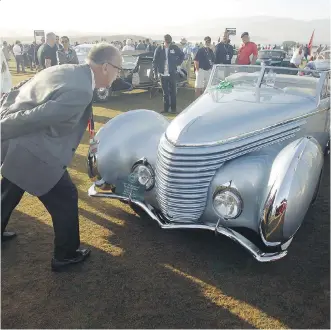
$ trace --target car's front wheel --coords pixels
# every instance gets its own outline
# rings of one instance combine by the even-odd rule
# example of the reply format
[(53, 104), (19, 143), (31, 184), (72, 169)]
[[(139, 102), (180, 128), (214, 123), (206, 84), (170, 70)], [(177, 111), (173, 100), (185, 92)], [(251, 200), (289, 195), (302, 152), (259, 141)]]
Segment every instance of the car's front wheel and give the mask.
[(97, 102), (107, 102), (109, 100), (111, 93), (111, 89), (109, 88), (99, 88), (94, 90), (94, 101)]
[(147, 216), (147, 214), (142, 208), (137, 205), (133, 203), (131, 203), (130, 206), (133, 211), (141, 218), (143, 218)]

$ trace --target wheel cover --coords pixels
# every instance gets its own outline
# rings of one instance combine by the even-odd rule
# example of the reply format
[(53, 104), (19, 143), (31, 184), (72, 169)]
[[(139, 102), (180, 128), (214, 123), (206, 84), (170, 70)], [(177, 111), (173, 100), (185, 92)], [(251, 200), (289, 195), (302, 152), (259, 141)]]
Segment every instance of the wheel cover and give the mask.
[(104, 100), (108, 98), (109, 94), (109, 90), (106, 88), (99, 88), (97, 91), (98, 98), (102, 100)]

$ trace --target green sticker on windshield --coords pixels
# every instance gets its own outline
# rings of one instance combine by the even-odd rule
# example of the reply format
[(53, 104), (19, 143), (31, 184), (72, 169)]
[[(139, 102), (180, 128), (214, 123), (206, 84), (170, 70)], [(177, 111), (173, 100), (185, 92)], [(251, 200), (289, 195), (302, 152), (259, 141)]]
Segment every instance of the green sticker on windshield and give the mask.
[(231, 82), (224, 80), (220, 82), (219, 85), (215, 88), (218, 89), (230, 89), (234, 87), (234, 86)]

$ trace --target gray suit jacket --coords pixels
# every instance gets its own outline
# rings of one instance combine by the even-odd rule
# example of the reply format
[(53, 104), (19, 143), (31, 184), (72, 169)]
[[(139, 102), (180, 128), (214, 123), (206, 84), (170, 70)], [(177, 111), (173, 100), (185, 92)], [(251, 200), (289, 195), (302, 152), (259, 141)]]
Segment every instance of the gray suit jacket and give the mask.
[(11, 92), (0, 109), (1, 121), (1, 160), (2, 164), (1, 171), (3, 176), (24, 190), (35, 196), (43, 195), (52, 189), (60, 179), (73, 157), (75, 151), (86, 129), (92, 110), (92, 100), (93, 96), (91, 71), (88, 65), (69, 65), (54, 66), (42, 71), (16, 91)]

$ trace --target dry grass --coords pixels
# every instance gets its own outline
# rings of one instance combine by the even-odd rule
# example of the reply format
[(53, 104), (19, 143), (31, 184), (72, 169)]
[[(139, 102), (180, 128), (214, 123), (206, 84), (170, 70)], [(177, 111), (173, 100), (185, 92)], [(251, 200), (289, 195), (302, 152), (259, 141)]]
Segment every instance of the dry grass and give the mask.
[[(93, 250), (89, 261), (66, 273), (53, 274), (50, 270), (50, 261), (53, 245), (53, 232), (50, 216), (38, 199), (27, 195), (13, 214), (8, 229), (18, 231), (17, 239), (2, 245), (2, 328), (329, 328), (329, 199), (329, 160), (327, 163), (317, 204), (310, 209), (305, 222), (295, 239), (286, 258), (275, 263), (261, 264), (254, 261), (243, 249), (226, 238), (214, 236), (210, 233), (190, 231), (163, 231), (150, 221), (136, 217), (129, 207), (117, 201), (90, 199), (86, 193), (90, 183), (85, 171), (85, 159), (88, 136), (85, 135), (71, 166), (70, 173), (79, 190), (80, 228), (82, 243)], [(161, 110), (162, 102), (159, 96), (151, 100), (144, 94), (120, 95), (105, 106), (94, 106), (97, 128), (117, 114), (131, 109), (142, 108)], [(188, 91), (181, 91), (179, 95), (179, 107), (183, 107), (193, 99), (193, 94)], [(19, 81), (24, 76), (14, 74), (14, 80)]]

